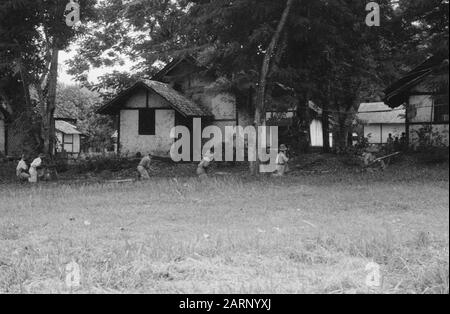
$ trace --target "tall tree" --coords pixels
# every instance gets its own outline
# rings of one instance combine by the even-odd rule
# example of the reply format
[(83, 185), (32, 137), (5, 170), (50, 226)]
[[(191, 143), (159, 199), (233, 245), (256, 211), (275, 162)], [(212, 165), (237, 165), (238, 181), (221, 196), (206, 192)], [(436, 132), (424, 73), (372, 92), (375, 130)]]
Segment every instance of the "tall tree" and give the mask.
[[(329, 120), (329, 115), (337, 124), (337, 146), (345, 149), (348, 130), (361, 99), (370, 100), (381, 99), (381, 93), (386, 83), (398, 77), (399, 70), (404, 64), (400, 57), (407, 41), (411, 39), (414, 23), (409, 22), (400, 9), (395, 10), (390, 0), (377, 1), (381, 7), (381, 27), (368, 27), (365, 23), (365, 2), (358, 0), (302, 0), (300, 5), (293, 5), (294, 1), (250, 0), (194, 0), (166, 1), (142, 0), (126, 3), (114, 0), (107, 0), (102, 11), (105, 27), (94, 26), (84, 38), (76, 67), (83, 78), (83, 71), (93, 65), (99, 65), (117, 61), (117, 53), (121, 51), (133, 58), (140, 57), (144, 60), (138, 65), (143, 75), (154, 73), (156, 61), (168, 61), (177, 56), (190, 54), (217, 76), (226, 78), (227, 83), (236, 93), (249, 94), (242, 86), (259, 88), (253, 120), (264, 121), (264, 109), (275, 87), (282, 85), (291, 91), (297, 107), (307, 112), (310, 99), (324, 108), (324, 126)], [(324, 130), (324, 141), (328, 140), (328, 131)], [(303, 128), (308, 123), (299, 123)]]
[[(55, 133), (53, 116), (55, 108), (59, 51), (65, 49), (76, 35), (83, 32), (84, 27), (72, 28), (66, 25), (65, 20), (66, 6), (67, 2), (55, 0), (20, 0), (14, 1), (6, 0), (1, 3), (0, 20), (1, 66), (10, 70), (20, 75), (24, 91), (24, 100), (27, 105), (25, 110), (31, 110), (32, 100), (30, 89), (35, 90), (38, 111), (41, 119), (41, 131), (42, 151), (48, 154), (53, 154), (54, 148)], [(93, 17), (93, 10), (96, 0), (79, 0), (83, 21)]]
[(60, 117), (65, 117), (77, 120), (77, 127), (82, 133), (84, 137), (83, 144), (86, 148), (96, 148), (102, 151), (112, 145), (112, 141), (111, 137), (114, 132), (114, 121), (110, 116), (100, 115), (95, 112), (102, 104), (102, 99), (99, 93), (93, 92), (85, 88), (79, 86), (58, 84), (57, 93), (56, 97), (57, 101), (56, 115)]
[[(259, 75), (259, 81), (257, 87), (254, 126), (258, 127), (265, 124), (266, 120), (266, 98), (267, 80), (274, 56), (276, 53), (277, 47), (288, 20), (292, 8), (294, 4), (294, 0), (287, 0), (286, 5), (275, 31), (267, 48), (264, 52), (264, 56), (261, 69)], [(252, 174), (259, 172), (259, 162), (250, 165)], [(254, 155), (258, 156), (258, 152)]]

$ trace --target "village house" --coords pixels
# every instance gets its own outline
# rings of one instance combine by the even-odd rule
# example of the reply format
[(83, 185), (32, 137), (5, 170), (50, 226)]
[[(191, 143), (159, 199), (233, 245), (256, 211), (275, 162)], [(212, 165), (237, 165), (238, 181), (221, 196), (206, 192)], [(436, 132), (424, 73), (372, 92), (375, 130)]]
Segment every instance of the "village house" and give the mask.
[[(141, 80), (123, 92), (99, 109), (97, 113), (113, 115), (117, 118), (117, 132), (118, 150), (121, 155), (133, 155), (139, 153), (151, 153), (155, 155), (166, 157), (170, 155), (170, 150), (174, 140), (170, 138), (170, 132), (174, 126), (186, 126), (193, 133), (193, 118), (202, 118), (202, 128), (212, 125), (217, 126), (224, 132), (226, 126), (246, 126), (251, 124), (245, 100), (243, 105), (238, 103), (237, 97), (229, 92), (221, 90), (216, 85), (216, 80), (213, 76), (203, 73), (202, 69), (196, 65), (195, 61), (188, 57), (175, 60), (165, 67), (150, 80)], [(231, 138), (222, 140), (225, 142), (234, 140)]]
[(67, 111), (61, 104), (57, 104), (54, 115), (55, 123), (55, 130), (56, 142), (55, 149), (57, 154), (67, 154), (67, 158), (77, 159), (81, 152), (82, 133), (78, 129), (76, 125), (77, 123), (77, 119), (72, 113)]
[(418, 132), (426, 126), (430, 131), (430, 135), (435, 134), (439, 134), (443, 140), (443, 144), (448, 146), (449, 142), (449, 110), (448, 89), (440, 92), (436, 85), (436, 74), (439, 69), (446, 66), (448, 72), (448, 57), (431, 57), (398, 81), (393, 84), (385, 90), (385, 103), (392, 108), (406, 108), (405, 117), (405, 129), (409, 144), (413, 147), (417, 146), (418, 142)]
[(82, 133), (78, 131), (77, 127), (73, 125), (68, 122), (61, 120), (55, 120), (56, 142), (56, 153), (65, 153), (70, 158), (77, 158), (81, 151), (81, 137)]
[(382, 102), (377, 102), (375, 103), (361, 103), (359, 109), (357, 116), (357, 118), (362, 125), (364, 137), (369, 139), (369, 144), (387, 144), (390, 133), (393, 138), (400, 137), (406, 131), (405, 124), (405, 109), (401, 108), (393, 109)]
[[(173, 127), (182, 125), (188, 127), (192, 134), (192, 124), (193, 118), (202, 118), (202, 128), (212, 125), (217, 126), (221, 129), (223, 134), (226, 126), (240, 126), (245, 127), (253, 124), (254, 98), (254, 87), (249, 84), (241, 85), (241, 94), (230, 92), (225, 83), (208, 73), (207, 69), (197, 65), (196, 61), (190, 57), (183, 57), (171, 62), (149, 80), (142, 80), (118, 95), (99, 109), (98, 113), (116, 116), (117, 133), (114, 137), (118, 140), (117, 151), (123, 155), (131, 155), (149, 152), (155, 155), (168, 156), (174, 140), (170, 138), (170, 132)], [(268, 108), (266, 118), (268, 126), (279, 126), (279, 134), (284, 134), (292, 125), (295, 108), (280, 111)], [(310, 106), (313, 118), (310, 127), (310, 142), (313, 147), (323, 147), (320, 108), (311, 102)], [(224, 143), (235, 140), (232, 138), (223, 138)], [(332, 134), (329, 139), (332, 143)]]
[(117, 132), (118, 148), (119, 153), (123, 155), (131, 155), (149, 153), (160, 156), (165, 157), (169, 156), (170, 150), (174, 140), (170, 138), (171, 129), (177, 125), (192, 126), (193, 118), (200, 118), (207, 120), (211, 115), (208, 111), (181, 94), (177, 92), (168, 85), (160, 82), (149, 80), (138, 82), (102, 107), (98, 112), (102, 114), (108, 114), (116, 116), (118, 128)]

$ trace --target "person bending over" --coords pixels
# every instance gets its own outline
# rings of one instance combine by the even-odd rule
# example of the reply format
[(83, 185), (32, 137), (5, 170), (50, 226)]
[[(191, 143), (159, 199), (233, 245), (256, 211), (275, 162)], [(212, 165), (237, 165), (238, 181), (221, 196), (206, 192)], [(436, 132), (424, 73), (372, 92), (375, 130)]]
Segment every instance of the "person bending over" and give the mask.
[(149, 171), (151, 167), (151, 163), (152, 159), (150, 153), (149, 153), (142, 158), (137, 168), (137, 170), (139, 174), (139, 178), (142, 180), (149, 180), (150, 178), (148, 171)]
[(19, 180), (19, 181), (24, 182), (29, 180), (30, 176), (29, 172), (28, 171), (28, 164), (27, 166), (25, 155), (22, 155), (20, 160), (17, 166), (16, 171), (16, 175)]

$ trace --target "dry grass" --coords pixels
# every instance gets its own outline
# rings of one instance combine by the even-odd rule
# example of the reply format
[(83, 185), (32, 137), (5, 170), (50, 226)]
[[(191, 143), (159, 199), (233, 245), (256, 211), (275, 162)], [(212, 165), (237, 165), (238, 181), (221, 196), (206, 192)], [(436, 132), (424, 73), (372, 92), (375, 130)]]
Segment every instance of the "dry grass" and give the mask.
[[(387, 173), (314, 175), (279, 179), (265, 178), (256, 180), (243, 177), (229, 177), (200, 182), (193, 178), (156, 178), (151, 183), (68, 185), (47, 184), (35, 187), (0, 185), (0, 293), (24, 293), (69, 292), (64, 283), (66, 264), (75, 259), (82, 267), (82, 287), (75, 292), (86, 293), (394, 293), (449, 293), (449, 203), (448, 166), (438, 168), (408, 170), (391, 168)], [(365, 265), (371, 261), (380, 263), (384, 277), (383, 288), (370, 292), (365, 285)]]

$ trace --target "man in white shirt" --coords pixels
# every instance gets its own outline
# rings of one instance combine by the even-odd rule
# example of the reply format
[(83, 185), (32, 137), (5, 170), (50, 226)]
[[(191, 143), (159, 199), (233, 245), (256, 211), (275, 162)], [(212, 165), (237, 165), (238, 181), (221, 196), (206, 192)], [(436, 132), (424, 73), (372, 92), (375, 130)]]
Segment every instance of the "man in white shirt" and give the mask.
[(38, 179), (38, 170), (42, 165), (42, 159), (45, 158), (45, 155), (41, 154), (35, 159), (34, 159), (30, 166), (29, 174), (30, 174), (29, 182), (32, 183), (37, 183)]
[(286, 154), (288, 149), (286, 145), (282, 144), (281, 146), (280, 144), (279, 152), (276, 159), (277, 169), (276, 173), (274, 174), (277, 176), (284, 176), (284, 175), (287, 171), (288, 167), (288, 163), (289, 159)]
[(211, 150), (207, 151), (204, 155), (201, 162), (199, 164), (196, 172), (200, 179), (203, 179), (208, 177), (207, 172), (208, 169), (211, 164), (214, 160), (214, 153), (212, 148)]
[(18, 164), (16, 170), (16, 174), (17, 178), (21, 181), (28, 181), (30, 177), (29, 173), (28, 172), (28, 167), (25, 160), (25, 156), (23, 154)]
[(143, 157), (140, 162), (137, 168), (137, 170), (139, 174), (139, 178), (142, 180), (150, 180), (150, 176), (148, 172), (151, 168), (151, 160), (152, 162), (151, 154), (149, 153)]

